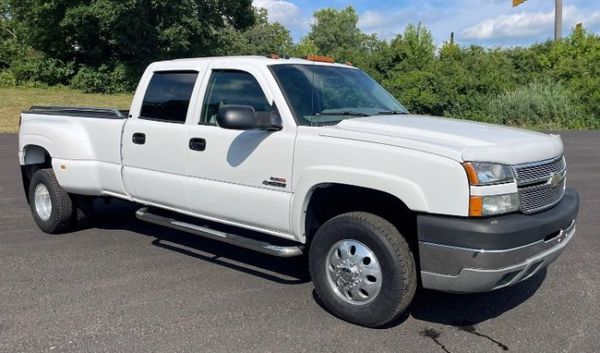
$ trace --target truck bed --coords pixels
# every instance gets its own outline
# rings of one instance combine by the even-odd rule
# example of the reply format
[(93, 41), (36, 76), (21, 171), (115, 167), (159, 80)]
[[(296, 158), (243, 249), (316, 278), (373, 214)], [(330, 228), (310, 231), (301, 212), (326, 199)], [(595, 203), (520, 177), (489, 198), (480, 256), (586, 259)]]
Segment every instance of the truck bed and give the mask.
[[(51, 106), (34, 106), (21, 114), (19, 153), (22, 164), (39, 156), (43, 159), (44, 154), (52, 155), (52, 164), (59, 182), (66, 191), (73, 193), (87, 195), (122, 195), (126, 194), (121, 177), (121, 133), (129, 112), (110, 108)], [(32, 149), (28, 146), (37, 146)]]

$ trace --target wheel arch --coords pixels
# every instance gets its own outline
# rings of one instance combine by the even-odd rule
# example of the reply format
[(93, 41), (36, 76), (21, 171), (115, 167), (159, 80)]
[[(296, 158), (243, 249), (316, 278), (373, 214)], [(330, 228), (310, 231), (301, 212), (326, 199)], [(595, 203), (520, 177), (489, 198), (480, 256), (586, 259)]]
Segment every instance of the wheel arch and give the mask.
[(36, 144), (28, 144), (23, 147), (20, 162), (23, 189), (28, 203), (30, 202), (29, 197), (29, 187), (32, 176), (37, 170), (45, 168), (52, 168), (52, 157), (47, 148)]
[[(416, 212), (427, 212), (428, 206), (424, 195), (417, 183), (392, 175), (382, 174), (371, 171), (360, 171), (346, 168), (342, 172), (338, 169), (332, 171), (320, 170), (312, 175), (323, 176), (328, 173), (330, 178), (322, 178), (308, 177), (298, 184), (292, 203), (292, 227), (299, 241), (306, 243), (310, 242), (310, 238), (314, 233), (314, 225), (311, 219), (314, 205), (321, 202), (329, 197), (338, 197), (347, 193), (357, 198), (346, 197), (338, 202), (344, 205), (340, 210), (349, 211), (374, 211), (374, 201), (383, 200), (382, 204), (412, 215)], [(388, 219), (390, 214), (384, 214)]]

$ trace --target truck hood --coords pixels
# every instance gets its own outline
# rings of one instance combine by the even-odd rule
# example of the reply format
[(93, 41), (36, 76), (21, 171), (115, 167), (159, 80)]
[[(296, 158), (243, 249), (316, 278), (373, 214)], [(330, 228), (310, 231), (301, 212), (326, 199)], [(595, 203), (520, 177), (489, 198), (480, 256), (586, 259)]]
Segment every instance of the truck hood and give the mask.
[(538, 161), (552, 158), (563, 154), (563, 146), (560, 136), (541, 133), (521, 129), (470, 121), (426, 116), (408, 115), (390, 115), (348, 119), (344, 120), (335, 126), (323, 128), (319, 135), (325, 136), (377, 143), (412, 149), (444, 156), (459, 161), (483, 161), (507, 164), (517, 164)]

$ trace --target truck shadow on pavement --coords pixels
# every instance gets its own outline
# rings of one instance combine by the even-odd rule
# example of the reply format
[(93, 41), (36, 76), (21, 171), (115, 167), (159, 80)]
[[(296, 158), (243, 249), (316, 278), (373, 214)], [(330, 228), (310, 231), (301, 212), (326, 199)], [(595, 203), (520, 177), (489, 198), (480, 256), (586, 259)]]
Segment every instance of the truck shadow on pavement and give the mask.
[[(143, 222), (135, 219), (135, 211), (138, 206), (122, 201), (112, 201), (109, 207), (97, 202), (94, 227), (101, 229), (115, 229), (133, 232), (154, 238), (150, 243), (154, 246), (245, 273), (278, 283), (288, 285), (302, 284), (310, 282), (307, 260), (305, 256), (293, 258), (280, 258), (258, 253), (172, 229)], [(546, 268), (529, 279), (510, 287), (486, 293), (464, 294), (453, 294), (423, 289), (419, 289), (412, 304), (404, 315), (382, 329), (397, 327), (411, 317), (417, 320), (455, 327), (464, 332), (487, 338), (503, 348), (503, 344), (477, 331), (475, 325), (499, 316), (525, 302), (536, 293), (546, 277)], [(428, 337), (435, 341), (436, 331), (431, 329), (421, 335)], [(313, 290), (315, 302), (326, 310), (317, 296)]]
[(535, 294), (545, 279), (547, 272), (545, 268), (531, 278), (515, 285), (491, 292), (470, 294), (452, 294), (421, 289), (407, 314), (392, 325), (398, 325), (411, 316), (418, 320), (447, 326), (442, 328), (434, 327), (423, 329), (419, 333), (422, 337), (430, 339), (444, 352), (453, 353), (443, 343), (440, 337), (453, 329), (462, 333), (472, 335), (489, 341), (498, 347), (499, 351), (510, 351), (509, 345), (495, 338), (489, 333), (484, 332), (476, 325), (485, 321), (493, 319), (525, 302)]
[(101, 202), (96, 202), (93, 227), (101, 229), (122, 230), (133, 232), (154, 238), (151, 244), (157, 247), (175, 252), (201, 260), (246, 273), (281, 284), (300, 284), (310, 282), (306, 257), (286, 258), (281, 258), (270, 256), (180, 231), (144, 222), (136, 219), (135, 211), (140, 207), (121, 200), (113, 200), (109, 205), (105, 205)]
[(547, 269), (542, 269), (533, 277), (509, 287), (490, 292), (467, 294), (454, 294), (422, 289), (418, 293), (410, 311), (411, 316), (419, 320), (440, 324), (466, 328), (501, 315), (525, 302), (537, 292), (546, 277)]

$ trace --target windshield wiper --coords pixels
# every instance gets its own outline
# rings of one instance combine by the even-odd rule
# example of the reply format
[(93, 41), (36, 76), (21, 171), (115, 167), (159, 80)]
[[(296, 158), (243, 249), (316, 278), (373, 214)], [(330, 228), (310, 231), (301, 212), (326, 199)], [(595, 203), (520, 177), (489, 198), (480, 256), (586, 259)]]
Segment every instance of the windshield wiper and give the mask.
[(409, 113), (405, 111), (400, 111), (397, 110), (393, 111), (382, 111), (376, 113), (379, 115), (408, 115)]
[(365, 117), (372, 116), (369, 114), (359, 112), (349, 111), (338, 111), (334, 112), (321, 112), (316, 115), (325, 116), (360, 116)]

